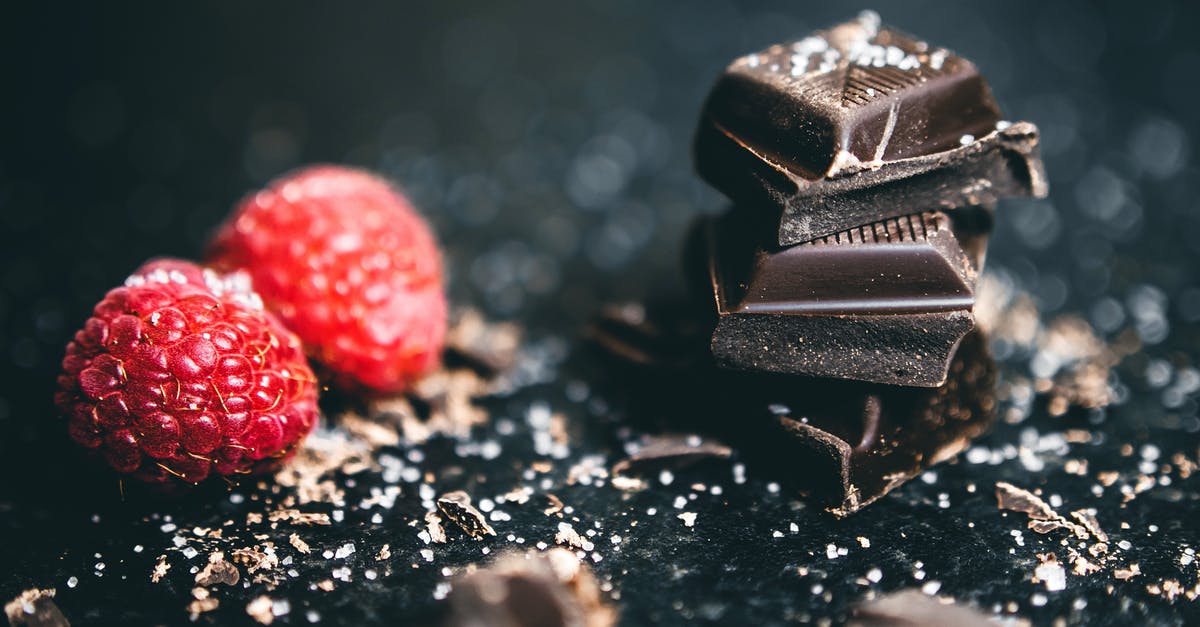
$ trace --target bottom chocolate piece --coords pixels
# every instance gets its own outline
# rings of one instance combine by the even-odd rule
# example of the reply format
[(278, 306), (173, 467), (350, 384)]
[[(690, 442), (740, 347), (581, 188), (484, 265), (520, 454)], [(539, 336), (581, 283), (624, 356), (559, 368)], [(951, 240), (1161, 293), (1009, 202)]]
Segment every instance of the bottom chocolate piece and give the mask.
[[(819, 503), (839, 518), (860, 510), (933, 465), (952, 458), (989, 427), (994, 415), (995, 364), (988, 353), (983, 332), (973, 331), (965, 337), (949, 367), (946, 383), (939, 388), (911, 388), (842, 380), (722, 370), (714, 365), (705, 345), (706, 335), (688, 318), (650, 318), (651, 322), (626, 320), (615, 310), (592, 326), (592, 338), (624, 367), (612, 368), (631, 392), (630, 420), (669, 430), (689, 430), (725, 440), (752, 468)], [(683, 337), (670, 330), (685, 328), (693, 330)]]

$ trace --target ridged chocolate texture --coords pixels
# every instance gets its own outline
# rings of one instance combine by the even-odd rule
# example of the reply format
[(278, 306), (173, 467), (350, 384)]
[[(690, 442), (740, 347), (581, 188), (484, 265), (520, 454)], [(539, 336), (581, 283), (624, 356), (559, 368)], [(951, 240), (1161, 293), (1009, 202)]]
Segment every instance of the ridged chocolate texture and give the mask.
[(939, 211), (903, 216), (852, 229), (815, 241), (782, 249), (763, 243), (760, 231), (731, 213), (709, 227), (709, 272), (718, 318), (711, 345), (715, 361), (726, 367), (919, 386), (936, 386), (944, 382), (947, 365), (958, 342), (973, 326), (974, 287), (977, 271), (953, 235), (949, 218)]
[(701, 176), (744, 208), (772, 213), (778, 220), (778, 244), (784, 245), (802, 242), (909, 210), (988, 205), (1008, 196), (1045, 196), (1047, 184), (1037, 152), (1037, 128), (1027, 123), (1005, 123), (985, 81), (970, 61), (879, 25), (879, 16), (867, 11), (857, 19), (790, 44), (778, 45), (735, 61), (718, 80), (705, 104), (694, 146), (696, 165)]
[(789, 44), (781, 44), (735, 60), (717, 82), (705, 107), (708, 119), (789, 169), (810, 179), (832, 177), (888, 161), (929, 154), (958, 146), (963, 135), (982, 136), (993, 130), (1002, 117), (988, 87), (972, 63), (943, 48), (937, 48), (881, 25), (879, 15), (866, 11), (856, 19)]

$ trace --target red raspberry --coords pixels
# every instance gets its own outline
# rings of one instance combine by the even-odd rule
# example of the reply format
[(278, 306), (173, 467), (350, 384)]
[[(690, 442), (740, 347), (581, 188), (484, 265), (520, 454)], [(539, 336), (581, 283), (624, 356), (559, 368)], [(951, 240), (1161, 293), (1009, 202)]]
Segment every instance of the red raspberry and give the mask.
[(316, 423), (318, 411), (315, 378), (305, 359), (299, 339), (265, 311), (244, 274), (222, 276), (188, 262), (167, 259), (148, 262), (102, 300), (66, 350), (55, 403), (69, 419), (69, 434), (74, 441), (98, 452), (116, 470), (153, 483), (198, 482), (209, 476), (268, 472), (290, 456)]
[(211, 243), (209, 258), (216, 268), (246, 270), (268, 306), (305, 342), (309, 354), (331, 371), (341, 386), (381, 392), (397, 392), (438, 364), (446, 331), (446, 303), (443, 291), (441, 259), (433, 233), (411, 204), (385, 181), (367, 172), (332, 166), (318, 166), (295, 172), (271, 183), (268, 188), (245, 198)]

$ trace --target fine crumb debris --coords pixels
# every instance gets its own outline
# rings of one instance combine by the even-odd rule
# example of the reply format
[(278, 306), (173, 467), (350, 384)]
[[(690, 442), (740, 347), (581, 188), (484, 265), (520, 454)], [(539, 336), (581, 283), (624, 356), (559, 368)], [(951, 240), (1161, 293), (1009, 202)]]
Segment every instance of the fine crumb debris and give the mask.
[(305, 542), (297, 533), (292, 533), (289, 537), (289, 543), (301, 553), (306, 554), (310, 553), (311, 549), (307, 542)]

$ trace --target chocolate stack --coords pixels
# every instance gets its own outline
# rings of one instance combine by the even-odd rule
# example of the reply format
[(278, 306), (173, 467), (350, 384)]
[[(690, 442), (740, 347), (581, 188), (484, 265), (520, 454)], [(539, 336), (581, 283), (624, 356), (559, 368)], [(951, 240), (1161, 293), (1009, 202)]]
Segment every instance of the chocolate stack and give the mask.
[(1047, 188), (1033, 123), (1004, 121), (986, 82), (971, 62), (880, 24), (879, 15), (865, 11), (857, 19), (805, 38), (738, 59), (720, 77), (707, 100), (696, 139), (695, 156), (700, 176), (735, 201), (732, 211), (705, 224), (703, 238), (718, 319), (710, 344), (716, 361), (724, 367), (934, 388), (946, 382), (947, 368), (961, 339), (974, 327), (974, 295), (995, 203), (1004, 197), (1046, 195)]

